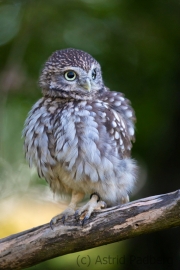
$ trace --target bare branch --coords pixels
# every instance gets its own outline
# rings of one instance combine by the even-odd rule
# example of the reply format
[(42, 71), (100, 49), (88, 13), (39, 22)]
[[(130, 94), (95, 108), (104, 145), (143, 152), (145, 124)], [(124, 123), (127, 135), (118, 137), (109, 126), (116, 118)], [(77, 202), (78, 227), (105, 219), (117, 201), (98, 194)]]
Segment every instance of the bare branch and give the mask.
[(23, 269), (34, 265), (46, 260), (70, 253), (76, 252), (111, 243), (134, 237), (140, 235), (178, 226), (180, 226), (180, 190), (174, 192), (142, 199), (120, 206), (110, 208), (94, 213), (88, 222), (82, 227), (80, 222), (78, 222), (71, 216), (63, 226), (61, 221), (55, 226), (53, 231), (50, 227), (48, 223), (41, 226), (16, 234), (10, 236), (0, 240), (0, 269)]

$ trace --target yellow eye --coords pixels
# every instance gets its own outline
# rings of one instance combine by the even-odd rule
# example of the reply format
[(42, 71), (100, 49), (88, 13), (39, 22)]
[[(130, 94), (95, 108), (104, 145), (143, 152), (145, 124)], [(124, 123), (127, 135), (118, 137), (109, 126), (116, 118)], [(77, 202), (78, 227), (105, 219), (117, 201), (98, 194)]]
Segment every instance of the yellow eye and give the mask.
[(71, 81), (75, 80), (76, 76), (77, 76), (75, 72), (70, 70), (70, 71), (65, 72), (64, 76), (66, 80)]

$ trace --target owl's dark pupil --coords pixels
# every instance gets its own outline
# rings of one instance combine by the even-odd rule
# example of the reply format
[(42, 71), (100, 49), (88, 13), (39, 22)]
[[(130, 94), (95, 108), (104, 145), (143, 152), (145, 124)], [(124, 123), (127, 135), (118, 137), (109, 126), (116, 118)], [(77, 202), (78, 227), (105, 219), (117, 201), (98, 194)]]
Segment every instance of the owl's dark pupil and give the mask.
[(96, 72), (95, 68), (92, 72), (92, 79), (94, 80), (96, 77)]
[(73, 79), (75, 77), (75, 73), (73, 71), (69, 71), (68, 73), (67, 71), (67, 76), (69, 79)]

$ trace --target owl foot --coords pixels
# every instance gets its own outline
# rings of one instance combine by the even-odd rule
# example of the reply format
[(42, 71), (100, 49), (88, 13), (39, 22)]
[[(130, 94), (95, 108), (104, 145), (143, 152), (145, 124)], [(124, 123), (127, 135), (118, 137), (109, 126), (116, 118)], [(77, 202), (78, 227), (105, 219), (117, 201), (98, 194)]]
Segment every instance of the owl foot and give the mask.
[(74, 215), (75, 213), (76, 206), (78, 202), (79, 202), (83, 199), (84, 195), (84, 193), (73, 190), (72, 191), (72, 195), (70, 204), (69, 204), (68, 208), (66, 208), (63, 212), (56, 216), (52, 218), (52, 220), (50, 222), (50, 226), (53, 231), (53, 225), (55, 225), (56, 224), (58, 220), (62, 220), (63, 224), (64, 224), (68, 217)]
[(90, 201), (86, 204), (77, 210), (76, 209), (75, 216), (76, 220), (82, 220), (82, 227), (87, 220), (88, 220), (94, 210), (99, 210), (103, 208), (106, 208), (107, 206), (105, 202), (99, 200), (100, 198), (98, 194), (96, 193), (92, 193), (90, 197)]
[(51, 219), (50, 224), (51, 229), (53, 230), (53, 225), (54, 225), (59, 221), (57, 220), (62, 220), (63, 224), (64, 224), (68, 217), (73, 215), (75, 214), (75, 210), (73, 208), (69, 207), (68, 208), (63, 211), (63, 212), (56, 216)]

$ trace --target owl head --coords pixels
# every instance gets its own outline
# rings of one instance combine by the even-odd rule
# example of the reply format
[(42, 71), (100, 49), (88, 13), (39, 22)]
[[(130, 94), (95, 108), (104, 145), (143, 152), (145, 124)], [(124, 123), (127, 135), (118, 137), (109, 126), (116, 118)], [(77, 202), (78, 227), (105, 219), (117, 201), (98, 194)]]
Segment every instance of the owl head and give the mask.
[(71, 97), (79, 96), (90, 97), (95, 93), (99, 91), (103, 88), (104, 84), (102, 79), (101, 68), (98, 62), (89, 54), (83, 51), (71, 48), (67, 48), (69, 49), (59, 50), (53, 53), (45, 64), (45, 66), (40, 77), (40, 86), (44, 95), (56, 97), (56, 96)]

